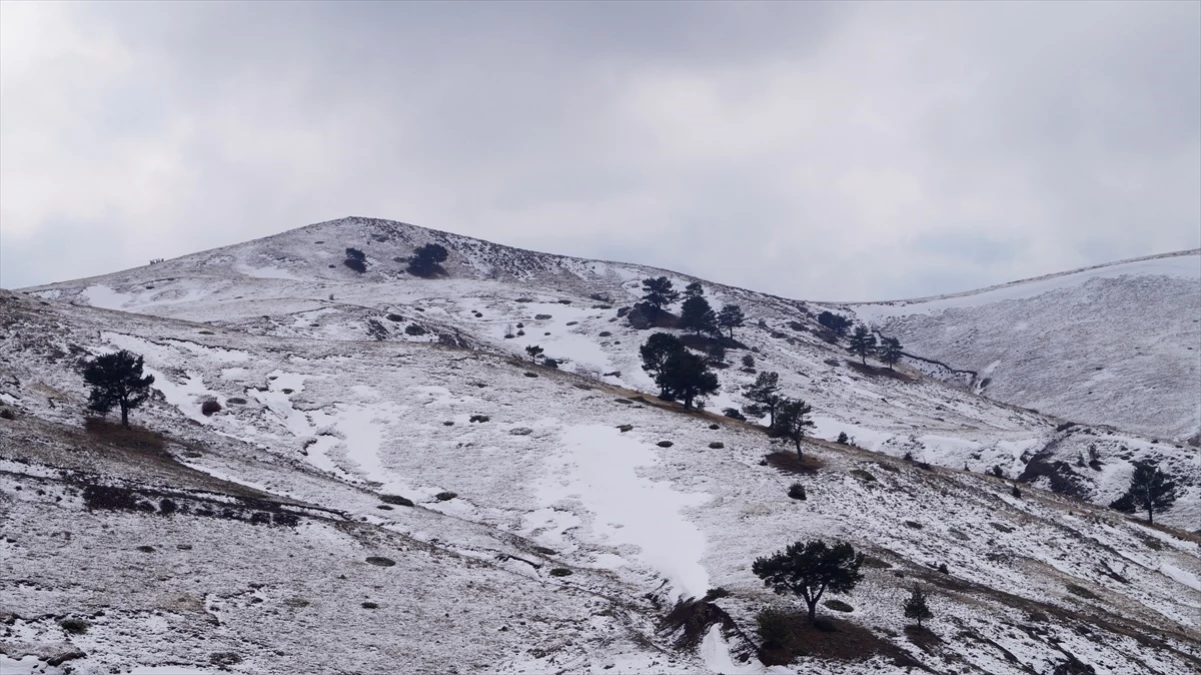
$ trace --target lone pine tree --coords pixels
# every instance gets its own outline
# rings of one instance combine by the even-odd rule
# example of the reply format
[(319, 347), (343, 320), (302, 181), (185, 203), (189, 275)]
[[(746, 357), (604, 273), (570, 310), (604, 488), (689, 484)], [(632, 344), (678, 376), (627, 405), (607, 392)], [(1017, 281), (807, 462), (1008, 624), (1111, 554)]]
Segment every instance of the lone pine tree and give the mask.
[(1147, 510), (1148, 522), (1153, 523), (1154, 512), (1162, 512), (1171, 507), (1179, 496), (1175, 481), (1149, 461), (1135, 462), (1135, 468), (1128, 491), (1119, 498), (1110, 503), (1110, 507), (1125, 513), (1134, 513), (1138, 510)]
[(719, 388), (717, 376), (708, 368), (705, 359), (690, 352), (686, 349), (682, 349), (669, 355), (656, 379), (657, 383), (670, 400), (681, 400), (685, 409), (691, 409), (695, 400), (716, 392)]
[(83, 366), (83, 374), (85, 382), (92, 387), (89, 397), (89, 409), (105, 415), (115, 407), (120, 408), (122, 424), (125, 428), (129, 428), (128, 415), (129, 411), (138, 407), (147, 400), (150, 394), (150, 386), (155, 380), (153, 375), (143, 376), (143, 357), (124, 350), (100, 356)]
[(774, 435), (794, 441), (798, 459), (803, 459), (803, 455), (801, 443), (805, 435), (806, 428), (814, 426), (814, 422), (807, 417), (812, 413), (812, 408), (802, 400), (785, 398), (779, 404), (777, 413), (771, 430)]
[(851, 591), (863, 577), (859, 570), (864, 558), (863, 554), (857, 554), (849, 543), (840, 543), (830, 546), (820, 539), (806, 542), (797, 542), (770, 556), (758, 558), (752, 563), (752, 572), (777, 594), (800, 596), (807, 605), (809, 623), (815, 622), (816, 605), (827, 590), (836, 593), (846, 593)]
[(918, 623), (918, 627), (922, 628), (922, 621), (934, 617), (928, 606), (926, 593), (920, 585), (915, 584), (912, 589), (909, 597), (904, 604), (904, 617), (911, 619), (915, 619)]

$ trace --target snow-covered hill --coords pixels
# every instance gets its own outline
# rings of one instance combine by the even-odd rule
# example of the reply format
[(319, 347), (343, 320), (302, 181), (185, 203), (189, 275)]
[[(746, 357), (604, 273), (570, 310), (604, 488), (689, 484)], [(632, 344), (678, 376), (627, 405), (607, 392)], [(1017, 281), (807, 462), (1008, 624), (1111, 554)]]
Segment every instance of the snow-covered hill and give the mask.
[[(81, 649), (74, 672), (214, 672), (219, 666), (242, 672), (765, 672), (754, 658), (756, 612), (779, 603), (749, 571), (750, 561), (802, 538), (845, 539), (874, 557), (865, 582), (845, 599), (853, 606), (838, 634), (855, 654), (804, 657), (785, 672), (1048, 672), (1192, 672), (1201, 662), (1201, 485), (1201, 459), (1189, 448), (1098, 425), (1074, 425), (947, 385), (902, 364), (897, 374), (855, 367), (815, 329), (815, 305), (704, 283), (711, 303), (739, 303), (749, 316), (709, 410), (743, 403), (737, 391), (761, 370), (778, 371), (788, 393), (811, 402), (819, 422), (805, 474), (784, 473), (763, 457), (786, 451), (755, 427), (710, 413), (686, 413), (655, 400), (636, 353), (645, 336), (622, 317), (646, 276), (665, 274), (682, 286), (691, 278), (642, 267), (537, 254), (387, 221), (347, 219), (103, 277), (0, 295), (0, 403), (15, 419), (0, 418), (1, 581), (0, 666), (30, 672), (35, 656)], [(133, 419), (147, 430), (130, 436), (84, 421), (79, 358), (117, 348), (144, 353), (159, 395)], [(1104, 504), (1118, 495), (1139, 458), (1156, 458), (1185, 484), (1183, 496), (1154, 528), (1041, 486)], [(916, 579), (934, 589), (935, 638), (906, 631), (899, 602)], [(450, 249), (446, 278), (413, 279), (400, 261), (431, 240)], [(664, 620), (676, 602), (719, 587), (730, 595), (679, 610), (690, 630)], [(523, 355), (528, 344), (541, 344), (562, 367), (533, 366)], [(65, 615), (89, 619), (85, 635), (66, 634), (56, 622)], [(348, 246), (367, 253), (364, 275), (342, 265)], [(792, 482), (805, 484), (807, 501), (787, 498)], [(220, 412), (203, 415), (204, 400), (218, 401)], [(829, 442), (843, 431), (854, 445)]]
[(1023, 281), (969, 293), (915, 300), (849, 306), (860, 320), (873, 325), (883, 334), (899, 337), (908, 350), (978, 374), (976, 388), (991, 397), (1088, 424), (1107, 424), (1152, 437), (1183, 440), (1201, 435), (1201, 249), (1116, 263)]

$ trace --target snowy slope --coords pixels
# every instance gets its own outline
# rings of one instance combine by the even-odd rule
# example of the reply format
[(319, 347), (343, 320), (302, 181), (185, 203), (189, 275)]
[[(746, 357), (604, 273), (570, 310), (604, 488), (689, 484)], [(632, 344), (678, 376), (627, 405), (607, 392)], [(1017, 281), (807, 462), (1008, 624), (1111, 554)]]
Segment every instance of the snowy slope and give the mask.
[[(848, 600), (857, 608), (847, 617), (891, 645), (859, 662), (806, 658), (805, 672), (888, 672), (909, 657), (937, 671), (1045, 672), (1072, 654), (1104, 672), (1187, 672), (1198, 665), (1201, 595), (1197, 537), (1177, 529), (1153, 529), (1036, 487), (1051, 487), (1103, 505), (1121, 493), (1134, 459), (1155, 458), (1183, 479), (1184, 495), (1157, 523), (1192, 531), (1201, 526), (1201, 458), (1189, 448), (1098, 425), (1076, 425), (951, 387), (902, 363), (899, 376), (854, 366), (814, 329), (818, 306), (705, 283), (711, 303), (740, 303), (750, 318), (709, 409), (743, 403), (737, 390), (756, 376), (737, 366), (751, 352), (758, 370), (778, 370), (787, 392), (812, 402), (821, 440), (848, 432), (857, 448), (819, 441), (808, 449), (825, 467), (804, 477), (810, 500), (798, 503), (784, 496), (792, 477), (760, 463), (775, 448), (757, 427), (660, 408), (638, 363), (637, 347), (647, 336), (619, 317), (645, 276), (667, 274), (681, 286), (693, 279), (637, 266), (549, 256), (386, 221), (346, 219), (121, 273), (0, 296), (0, 401), (19, 414), (0, 430), (0, 505), (11, 523), (0, 552), (14, 572), (0, 581), (22, 595), (4, 610), (23, 617), (4, 639), (45, 646), (74, 639), (53, 625), (53, 617), (109, 607), (86, 646), (88, 667), (212, 666), (211, 654), (233, 650), (256, 672), (645, 672), (762, 671), (753, 660), (754, 612), (775, 600), (749, 572), (750, 561), (805, 536), (844, 537), (884, 562)], [(80, 428), (83, 391), (74, 363), (82, 356), (118, 348), (144, 353), (160, 395), (134, 421), (166, 433), (168, 459), (148, 466), (119, 447), (111, 452)], [(258, 495), (306, 515), (295, 529), (269, 529), (237, 520), (87, 510), (77, 492), (89, 480), (187, 494)], [(733, 622), (684, 644), (657, 627), (672, 602), (720, 585), (733, 593), (717, 603)], [(940, 630), (950, 639), (932, 651), (907, 640), (897, 601), (915, 577), (936, 587)], [(446, 278), (412, 279), (399, 261), (430, 240), (451, 249)], [(154, 544), (157, 563), (108, 582), (109, 568), (147, 559), (132, 540), (151, 526), (166, 542), (193, 542), (187, 551)], [(564, 365), (558, 371), (528, 364), (523, 348), (536, 343)], [(172, 644), (131, 631), (126, 620), (169, 626)], [(362, 276), (341, 264), (348, 246), (366, 251), (370, 269)], [(176, 592), (202, 598), (188, 614), (162, 603)], [(79, 518), (71, 544), (40, 536)], [(250, 540), (252, 554), (229, 569), (230, 543)], [(381, 509), (380, 494), (405, 494), (418, 506)], [(991, 470), (1026, 481), (1020, 500)], [(261, 578), (262, 589), (238, 590), (238, 579)], [(375, 554), (397, 562), (386, 569), (363, 562)], [(199, 408), (206, 397), (224, 408), (208, 417)], [(330, 656), (318, 666), (305, 659), (317, 649)], [(944, 561), (950, 576), (930, 570)]]
[[(994, 673), (1044, 672), (1074, 657), (1109, 672), (1187, 673), (1201, 664), (1201, 545), (1196, 537), (1153, 528), (1035, 488), (1015, 499), (1009, 482), (978, 473), (934, 469), (831, 443), (808, 447), (822, 468), (803, 476), (783, 475), (760, 459), (777, 448), (755, 427), (661, 408), (594, 381), (482, 351), (421, 343), (254, 336), (213, 326), (50, 303), (0, 294), (2, 395), (16, 419), (0, 421), (0, 508), (4, 514), (1, 610), (12, 618), (2, 633), (4, 671), (77, 648), (87, 655), (65, 663), (77, 672), (184, 667), (212, 674), (235, 653), (238, 672), (766, 672), (746, 655), (756, 610), (785, 601), (769, 594), (749, 572), (750, 561), (800, 537), (844, 538), (879, 560), (848, 600), (855, 609), (845, 618), (874, 632), (889, 651), (866, 651), (858, 661), (807, 657), (795, 666), (817, 673), (906, 672), (910, 665)], [(165, 455), (80, 428), (84, 392), (74, 368), (78, 356), (121, 346), (143, 352), (161, 393), (134, 421), (163, 433)], [(720, 585), (732, 594), (716, 602), (737, 628), (708, 627), (698, 648), (682, 647), (659, 623), (673, 601)], [(914, 579), (932, 586), (940, 646), (931, 651), (907, 639), (898, 603)], [(87, 508), (88, 485), (128, 487), (148, 508)], [(93, 627), (83, 636), (66, 634), (55, 622), (64, 616), (88, 619)], [(254, 524), (254, 513), (294, 513), (296, 525)], [(417, 506), (381, 509), (380, 494), (405, 494)], [(225, 409), (209, 418), (197, 413), (201, 398), (220, 400)], [(796, 479), (806, 483), (809, 499), (798, 503), (784, 494)], [(168, 515), (159, 504), (165, 497), (179, 505)]]
[(1111, 425), (1148, 436), (1182, 440), (1201, 434), (1201, 250), (1121, 262), (1009, 284), (971, 293), (925, 299), (848, 306), (861, 321), (874, 325), (882, 334), (899, 337), (909, 351), (978, 373), (977, 385), (987, 396), (1081, 422)]

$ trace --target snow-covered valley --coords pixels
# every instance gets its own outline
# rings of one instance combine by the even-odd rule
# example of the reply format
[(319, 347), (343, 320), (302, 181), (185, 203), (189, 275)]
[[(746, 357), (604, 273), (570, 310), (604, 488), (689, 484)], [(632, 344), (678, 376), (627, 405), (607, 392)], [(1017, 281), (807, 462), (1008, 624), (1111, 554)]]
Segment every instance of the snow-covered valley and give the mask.
[[(1105, 306), (1128, 314), (1134, 298), (1159, 297), (1149, 314), (1172, 314), (1134, 344), (1121, 342), (1141, 316), (1108, 317), (1108, 333), (1081, 322), (1093, 342), (1136, 350), (1157, 335), (1157, 357), (1107, 365), (1101, 382), (1144, 404), (1141, 418), (1110, 416), (1104, 406), (1048, 415), (1074, 391), (1062, 372), (1039, 379), (1002, 361), (983, 393), (924, 375), (913, 363), (863, 369), (818, 329), (816, 313), (837, 308), (704, 283), (711, 303), (741, 305), (748, 318), (704, 413), (658, 401), (637, 353), (647, 335), (625, 319), (645, 277), (667, 275), (681, 287), (694, 279), (661, 270), (528, 252), (388, 221), (346, 219), (115, 274), (0, 295), (0, 401), (14, 419), (0, 419), (0, 556), (6, 569), (0, 581), (0, 664), (5, 672), (438, 672), (782, 672), (1189, 673), (1201, 668), (1201, 457), (1185, 440), (1198, 423), (1188, 345), (1200, 335), (1186, 254), (1165, 294), (1145, 276), (1111, 276), (1001, 301), (1000, 320), (1015, 325), (1019, 314), (1047, 333), (1074, 300), (1072, 288), (1119, 299)], [(822, 610), (853, 625), (836, 634), (857, 638), (854, 655), (813, 653), (787, 666), (762, 666), (757, 657), (756, 614), (766, 606), (796, 604), (771, 593), (750, 571), (751, 560), (810, 537), (848, 541), (872, 560), (846, 611)], [(119, 348), (143, 354), (158, 394), (133, 417), (138, 434), (84, 421), (79, 359)], [(763, 371), (778, 371), (785, 390), (811, 403), (817, 422), (800, 475), (777, 468), (792, 447), (718, 411), (746, 403), (739, 390)], [(922, 355), (983, 372), (987, 368), (925, 336), (952, 332), (946, 321), (927, 328), (916, 318), (985, 310), (962, 305), (907, 314), (888, 304), (847, 308)], [(1152, 525), (1104, 508), (1126, 488), (1134, 461), (1149, 457), (1180, 478), (1181, 498)], [(932, 588), (933, 639), (909, 632), (899, 605), (915, 580)], [(419, 279), (402, 272), (413, 248), (432, 240), (452, 251), (443, 278)], [(342, 264), (351, 246), (367, 253), (365, 274)], [(532, 364), (523, 350), (539, 345), (560, 367)], [(668, 617), (682, 607), (708, 619), (681, 624)], [(89, 621), (86, 634), (64, 632), (65, 616)], [(807, 488), (804, 502), (786, 495), (795, 481)], [(1038, 392), (1013, 393), (1022, 377)], [(985, 354), (984, 325), (971, 329)]]

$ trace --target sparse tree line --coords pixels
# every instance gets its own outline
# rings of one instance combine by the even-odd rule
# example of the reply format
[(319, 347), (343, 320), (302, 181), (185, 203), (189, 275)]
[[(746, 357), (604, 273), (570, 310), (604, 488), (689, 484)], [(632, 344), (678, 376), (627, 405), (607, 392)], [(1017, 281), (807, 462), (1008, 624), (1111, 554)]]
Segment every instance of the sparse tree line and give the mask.
[[(440, 265), (448, 259), (449, 253), (444, 246), (434, 243), (429, 243), (415, 249), (413, 255), (406, 259), (397, 257), (396, 261), (405, 263), (407, 272), (415, 276), (428, 277), (445, 275), (445, 271)], [(366, 272), (368, 268), (368, 262), (365, 254), (362, 250), (352, 247), (346, 247), (343, 265), (361, 274)]]

